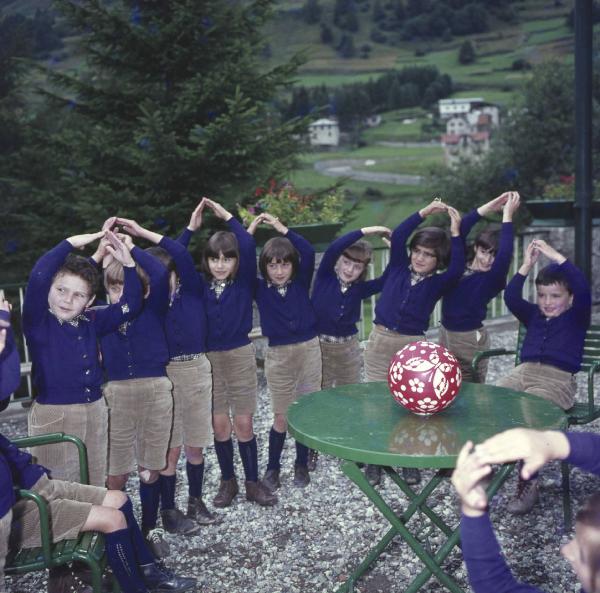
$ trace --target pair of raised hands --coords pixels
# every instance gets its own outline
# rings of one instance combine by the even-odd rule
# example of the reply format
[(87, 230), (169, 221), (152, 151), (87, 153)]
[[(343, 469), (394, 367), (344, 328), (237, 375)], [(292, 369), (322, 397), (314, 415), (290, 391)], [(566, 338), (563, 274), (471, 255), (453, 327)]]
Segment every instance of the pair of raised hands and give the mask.
[(437, 198), (419, 211), (419, 215), (424, 218), (436, 213), (446, 212), (450, 219), (450, 231), (452, 236), (456, 237), (460, 235), (461, 214), (455, 208), (448, 205), (438, 198)]
[(110, 217), (104, 224), (101, 230), (94, 233), (87, 233), (68, 237), (67, 240), (74, 248), (81, 249), (87, 245), (99, 240), (100, 241), (96, 250), (92, 257), (95, 261), (99, 263), (104, 260), (115, 259), (125, 266), (132, 267), (135, 263), (130, 253), (133, 243), (130, 236), (128, 237), (120, 232), (116, 225), (117, 217)]
[(488, 503), (486, 492), (481, 480), (492, 472), (492, 464), (502, 464), (522, 460), (521, 477), (528, 480), (548, 461), (565, 459), (570, 454), (570, 446), (566, 435), (559, 431), (540, 431), (531, 429), (517, 428), (497, 434), (480, 444), (474, 445), (469, 440), (460, 451), (452, 478), (452, 482), (461, 499), (463, 513), (469, 516), (477, 516), (485, 512)]

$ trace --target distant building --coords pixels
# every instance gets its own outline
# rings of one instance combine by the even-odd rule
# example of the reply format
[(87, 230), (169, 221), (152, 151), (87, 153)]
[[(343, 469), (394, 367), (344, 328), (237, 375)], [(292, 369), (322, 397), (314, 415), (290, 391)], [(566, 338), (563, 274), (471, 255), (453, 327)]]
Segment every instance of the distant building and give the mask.
[(450, 167), (458, 166), (462, 160), (479, 160), (490, 148), (490, 138), (494, 130), (499, 124), (499, 111), (498, 106), (486, 102), (480, 98), (470, 99), (447, 99), (439, 101), (440, 116), (446, 120), (446, 132), (441, 139), (446, 164)]
[(322, 118), (308, 125), (309, 131), (309, 138), (311, 146), (338, 146), (340, 139), (340, 131), (338, 122), (334, 119), (330, 119)]
[(368, 127), (377, 127), (381, 125), (382, 119), (381, 115), (377, 114), (376, 114), (368, 116), (364, 120), (364, 124)]

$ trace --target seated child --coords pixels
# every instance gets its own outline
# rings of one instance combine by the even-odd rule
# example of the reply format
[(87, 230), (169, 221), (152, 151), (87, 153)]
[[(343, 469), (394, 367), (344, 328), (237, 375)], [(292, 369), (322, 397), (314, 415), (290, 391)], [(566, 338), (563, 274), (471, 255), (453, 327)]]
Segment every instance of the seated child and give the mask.
[[(153, 553), (158, 557), (169, 555), (169, 546), (164, 536), (164, 529), (156, 528), (161, 494), (159, 471), (165, 469), (173, 414), (172, 384), (165, 371), (169, 360), (169, 352), (165, 330), (165, 322), (169, 304), (169, 272), (158, 259), (136, 246), (132, 246), (131, 253), (138, 265), (136, 269), (144, 287), (144, 299), (141, 311), (135, 318), (121, 325), (117, 331), (102, 337), (101, 344), (104, 365), (108, 380), (103, 387), (109, 410), (110, 426), (109, 437), (108, 484), (110, 488), (121, 489), (125, 486), (130, 472), (138, 468), (140, 480), (139, 484), (142, 513), (142, 530)], [(119, 302), (123, 288), (123, 266), (114, 259), (104, 269), (104, 281), (110, 303)], [(186, 534), (190, 534), (200, 529), (197, 524), (187, 525)], [(125, 241), (131, 242), (130, 235), (123, 235)]]
[[(206, 315), (202, 292), (202, 286), (190, 255), (183, 245), (165, 236), (145, 229), (133, 220), (118, 218), (116, 223), (127, 233), (158, 245), (147, 250), (169, 270), (169, 303), (165, 328), (170, 358), (166, 373), (173, 384), (173, 422), (167, 457), (167, 467), (160, 472), (161, 516), (163, 526), (168, 532), (185, 534), (196, 530), (196, 524), (207, 525), (216, 522), (216, 517), (206, 507), (202, 499), (204, 468), (203, 448), (212, 443), (211, 398), (212, 384), (210, 363), (206, 356)], [(185, 449), (189, 496), (186, 516), (175, 506), (176, 468), (183, 444)]]
[[(575, 374), (580, 370), (582, 360), (585, 335), (590, 323), (591, 313), (591, 295), (589, 285), (583, 274), (562, 255), (541, 239), (534, 239), (527, 247), (522, 265), (505, 289), (505, 302), (511, 312), (527, 329), (520, 356), (521, 363), (495, 384), (500, 386), (537, 395), (553, 402), (565, 411), (572, 407), (576, 392)], [(519, 480), (516, 497), (509, 506), (509, 511), (518, 514), (528, 513), (538, 499), (538, 480), (534, 477), (527, 481)], [(541, 253), (553, 262), (539, 271), (536, 278), (537, 304), (531, 303), (523, 298), (522, 291), (527, 276)]]
[[(381, 294), (375, 308), (374, 326), (367, 343), (364, 356), (366, 378), (368, 382), (386, 380), (391, 357), (399, 350), (413, 341), (423, 340), (436, 302), (458, 281), (464, 270), (464, 249), (460, 234), (460, 216), (457, 211), (438, 200), (434, 200), (427, 206), (411, 215), (396, 228), (392, 234), (390, 260)], [(420, 229), (409, 238), (426, 217), (437, 212), (446, 212), (450, 218), (452, 240), (443, 229), (436, 227), (427, 227)], [(403, 473), (408, 484), (415, 484), (421, 479), (416, 468), (404, 468)], [(366, 473), (371, 484), (379, 483), (381, 472), (377, 466), (367, 466)], [(451, 257), (448, 267), (444, 272), (438, 273), (439, 269), (445, 266), (449, 252)]]
[[(474, 593), (542, 593), (537, 587), (517, 582), (507, 565), (496, 539), (487, 509), (488, 501), (480, 480), (491, 473), (491, 464), (507, 463), (522, 460), (521, 474), (524, 479), (530, 478), (546, 463), (553, 460), (563, 460), (595, 475), (600, 475), (600, 437), (596, 434), (576, 432), (540, 431), (519, 428), (503, 432), (474, 447), (472, 442), (467, 442), (460, 452), (452, 478), (452, 482), (461, 499), (462, 506), (461, 529), (461, 545), (471, 587)], [(561, 554), (572, 566), (584, 590), (590, 593), (598, 593), (600, 589), (600, 573), (597, 568), (600, 555), (600, 494), (596, 493), (588, 499), (576, 517), (575, 536), (561, 548)]]
[(498, 234), (486, 229), (477, 234), (474, 243), (473, 256), (468, 262), (460, 282), (444, 295), (442, 302), (442, 318), (440, 330), (440, 343), (453, 353), (457, 358), (461, 368), (463, 381), (485, 382), (488, 361), (483, 361), (479, 364), (477, 378), (472, 373), (471, 362), (477, 351), (489, 349), (490, 345), (489, 334), (483, 323), (487, 315), (487, 304), (504, 288), (513, 252), (513, 232), (512, 217), (519, 205), (520, 198), (518, 192), (505, 192), (500, 196), (475, 209), (461, 219), (461, 237), (465, 240), (471, 228), (484, 216), (492, 212), (502, 210), (503, 214), (501, 236), (498, 242)]
[(261, 506), (272, 506), (277, 503), (277, 496), (266, 488), (258, 478), (258, 444), (254, 432), (253, 419), (257, 406), (257, 369), (255, 349), (248, 336), (252, 328), (252, 304), (256, 279), (256, 247), (252, 235), (219, 203), (204, 197), (192, 214), (190, 223), (179, 239), (187, 245), (192, 233), (200, 227), (203, 212), (208, 209), (218, 218), (226, 223), (229, 230), (216, 232), (208, 239), (203, 252), (201, 265), (204, 302), (207, 312), (208, 330), (207, 339), (208, 357), (212, 366), (213, 380), (213, 406), (212, 415), (215, 435), (214, 443), (221, 474), (219, 489), (212, 502), (221, 509), (230, 506), (240, 490), (235, 473), (232, 433), (235, 433), (245, 476), (245, 498)]
[[(257, 217), (251, 227), (264, 221), (283, 235), (269, 240), (262, 249), (259, 259), (259, 266), (262, 278), (257, 280), (256, 301), (259, 309), (262, 333), (269, 339), (265, 363), (265, 374), (270, 392), (274, 419), (269, 438), (269, 459), (263, 482), (272, 491), (280, 487), (280, 461), (287, 429), (287, 412), (290, 404), (303, 394), (321, 390), (321, 354), (316, 328), (316, 316), (309, 297), (309, 293), (315, 262), (314, 248), (304, 238), (290, 230), (276, 218), (264, 212)], [(296, 454), (294, 474), (294, 485), (302, 488), (307, 486), (311, 480), (308, 472), (308, 448), (296, 441)]]
[[(129, 250), (110, 230), (104, 230), (96, 233), (73, 236), (63, 241), (39, 259), (30, 275), (23, 306), (23, 329), (31, 353), (33, 381), (37, 391), (37, 397), (31, 408), (28, 419), (30, 435), (64, 432), (79, 437), (87, 446), (90, 484), (103, 487), (106, 480), (107, 439), (108, 424), (106, 404), (102, 396), (103, 373), (99, 358), (98, 339), (114, 331), (137, 314), (142, 302), (141, 288)], [(99, 275), (94, 263), (70, 252), (106, 236), (103, 248), (124, 268), (124, 291), (112, 306), (99, 309), (90, 309), (99, 283)], [(32, 448), (32, 453), (40, 463), (49, 468), (54, 478), (62, 478), (74, 481), (79, 480), (79, 462), (76, 448), (68, 443), (57, 445)]]
[[(13, 485), (35, 491), (48, 502), (53, 542), (74, 538), (82, 531), (98, 531), (104, 533), (107, 558), (113, 573), (124, 593), (177, 592), (189, 590), (195, 586), (196, 579), (179, 577), (157, 564), (147, 548), (134, 516), (131, 502), (124, 492), (48, 478), (48, 469), (34, 463), (30, 454), (21, 451), (0, 433), (0, 591), (4, 592), (4, 566), (8, 550), (40, 546), (39, 515), (36, 504), (29, 500), (15, 501)], [(0, 401), (8, 401), (11, 391), (18, 385), (20, 378), (18, 359), (8, 324), (8, 308), (4, 299), (0, 298), (0, 384)]]

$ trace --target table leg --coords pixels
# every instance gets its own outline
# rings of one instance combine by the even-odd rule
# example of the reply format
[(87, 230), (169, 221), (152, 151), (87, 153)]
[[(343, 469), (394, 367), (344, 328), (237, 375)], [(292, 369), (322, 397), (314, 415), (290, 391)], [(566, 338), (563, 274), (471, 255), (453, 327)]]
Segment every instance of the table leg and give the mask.
[[(392, 526), (381, 539), (369, 552), (367, 556), (358, 566), (343, 585), (337, 589), (336, 593), (351, 593), (357, 580), (381, 554), (397, 534), (409, 545), (425, 566), (409, 586), (405, 589), (405, 593), (415, 593), (434, 575), (451, 593), (464, 593), (456, 581), (442, 570), (440, 565), (455, 546), (459, 545), (459, 528), (452, 529), (430, 508), (425, 504), (427, 499), (439, 484), (449, 475), (447, 470), (439, 470), (417, 495), (392, 468), (384, 468), (386, 472), (411, 501), (405, 511), (399, 516), (394, 512), (368, 480), (355, 462), (345, 461), (342, 466), (343, 472), (358, 486), (390, 523)], [(423, 512), (448, 538), (432, 556), (408, 529), (406, 524), (418, 509)], [(497, 472), (488, 489), (488, 496), (492, 496), (506, 479), (514, 466), (504, 466)]]

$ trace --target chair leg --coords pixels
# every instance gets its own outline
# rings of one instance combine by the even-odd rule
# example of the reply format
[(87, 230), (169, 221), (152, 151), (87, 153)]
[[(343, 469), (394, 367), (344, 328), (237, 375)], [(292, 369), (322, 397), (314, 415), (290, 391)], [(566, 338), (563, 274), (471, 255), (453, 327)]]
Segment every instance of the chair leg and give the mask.
[(565, 533), (570, 532), (572, 527), (572, 513), (570, 491), (570, 480), (569, 467), (567, 463), (561, 462), (563, 504), (564, 527)]

